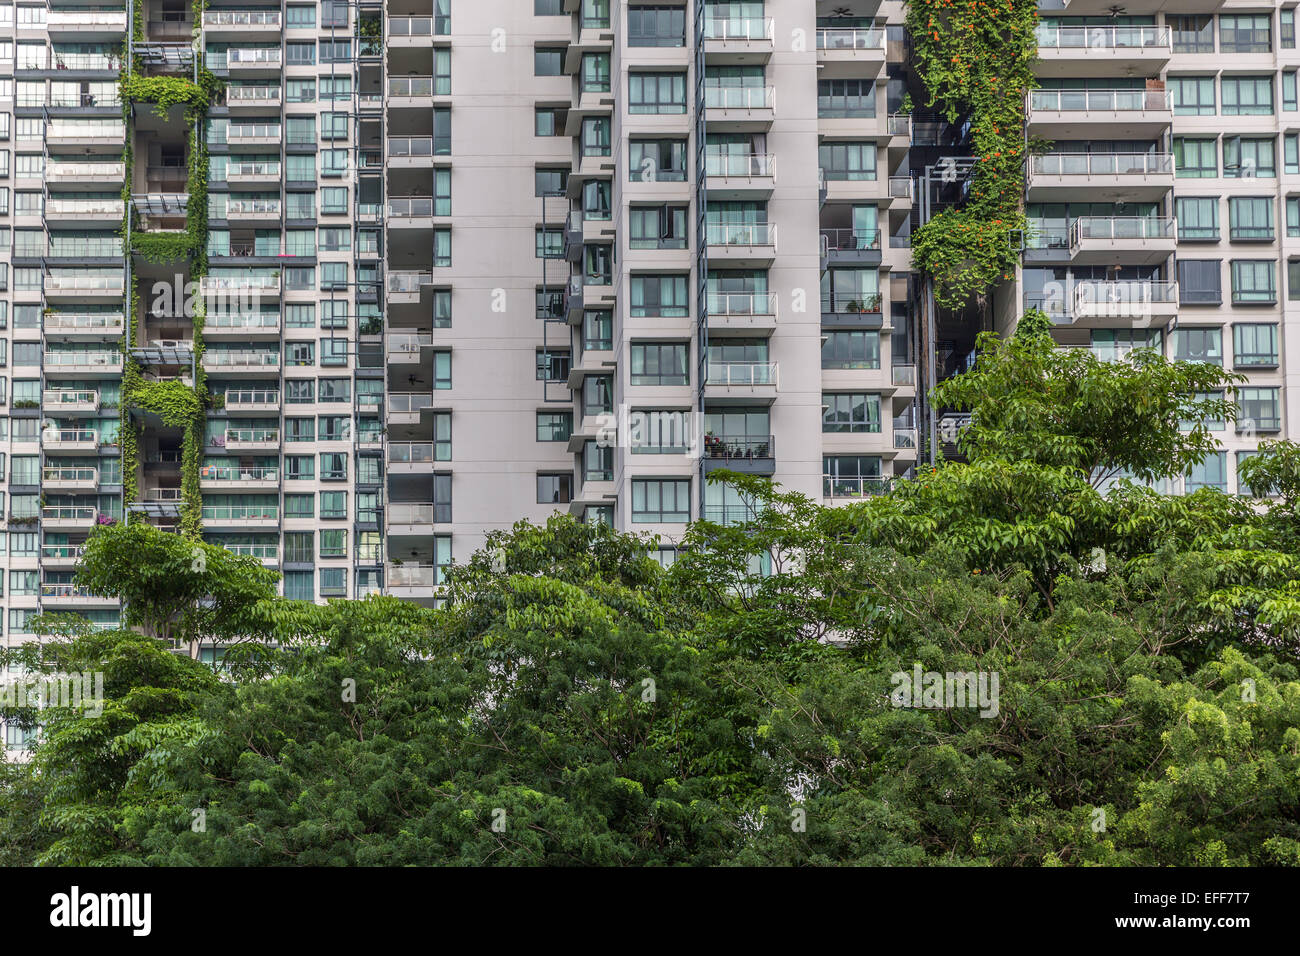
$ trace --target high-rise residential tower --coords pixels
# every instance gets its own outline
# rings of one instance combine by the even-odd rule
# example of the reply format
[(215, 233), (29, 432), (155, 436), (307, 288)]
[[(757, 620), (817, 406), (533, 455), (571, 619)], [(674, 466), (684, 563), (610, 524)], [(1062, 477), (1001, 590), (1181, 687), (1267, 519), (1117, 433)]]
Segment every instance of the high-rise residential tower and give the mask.
[(99, 521), (148, 521), (256, 557), (281, 572), (286, 596), (315, 600), (383, 592), (432, 604), (445, 568), (480, 547), (487, 532), (558, 511), (661, 537), (665, 562), (691, 519), (743, 520), (749, 503), (705, 477), (717, 467), (759, 474), (831, 505), (875, 493), (933, 456), (953, 418), (925, 404), (928, 387), (968, 365), (978, 330), (1010, 331), (1025, 307), (1047, 309), (1060, 344), (1119, 358), (1139, 344), (1244, 372), (1241, 423), (1223, 428), (1222, 451), (1168, 489), (1236, 488), (1235, 462), (1293, 419), (1300, 354), (1286, 362), (1285, 304), (1300, 294), (1300, 136), (1294, 6), (1241, 3), (1041, 3), (1037, 89), (1028, 96), (1027, 136), (1053, 141), (1026, 169), (1023, 267), (977, 311), (938, 310), (911, 265), (910, 234), (934, 211), (961, 200), (971, 152), (964, 128), (932, 113), (909, 63), (903, 4), (890, 0), (402, 0), (295, 2), (152, 0), (0, 4), (0, 462), (3, 466), (3, 641), (27, 641), (37, 612), (72, 611), (112, 627), (119, 609), (71, 583), (79, 548)]

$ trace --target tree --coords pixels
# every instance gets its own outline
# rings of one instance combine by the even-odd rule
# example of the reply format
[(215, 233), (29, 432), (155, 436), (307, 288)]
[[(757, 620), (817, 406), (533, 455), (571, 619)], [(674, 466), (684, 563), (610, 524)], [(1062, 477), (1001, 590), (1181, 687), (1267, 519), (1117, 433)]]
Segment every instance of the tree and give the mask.
[(144, 522), (100, 526), (90, 535), (76, 572), (75, 583), (97, 594), (118, 598), (122, 603), (122, 623), (156, 637), (186, 645), (194, 655), (200, 638), (233, 640), (256, 630), (260, 623), (259, 606), (274, 599), (278, 575), (250, 556), (235, 555), (226, 549), (163, 532)]

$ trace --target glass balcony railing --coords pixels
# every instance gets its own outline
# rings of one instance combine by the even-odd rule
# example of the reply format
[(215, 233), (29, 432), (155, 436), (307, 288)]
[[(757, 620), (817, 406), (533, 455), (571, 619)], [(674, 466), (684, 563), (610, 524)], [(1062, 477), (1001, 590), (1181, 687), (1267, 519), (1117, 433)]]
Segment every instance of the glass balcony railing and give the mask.
[(883, 29), (865, 28), (818, 28), (817, 33), (817, 50), (874, 50), (883, 53), (886, 47), (886, 34)]
[(42, 481), (47, 482), (78, 483), (95, 483), (98, 478), (98, 469), (91, 467), (45, 467), (42, 473)]
[(820, 232), (823, 256), (830, 251), (879, 251), (881, 247), (881, 230), (842, 228), (822, 228)]
[(280, 358), (277, 352), (250, 351), (246, 352), (207, 350), (203, 356), (203, 364), (215, 367), (247, 367), (274, 368), (279, 366)]
[(280, 473), (279, 467), (251, 467), (215, 465), (200, 467), (200, 477), (202, 481), (225, 482), (264, 481), (278, 481)]
[(433, 393), (413, 393), (391, 392), (385, 397), (388, 411), (394, 413), (417, 413), (423, 409), (433, 407)]
[(278, 30), (281, 26), (281, 11), (239, 10), (205, 10), (203, 16), (203, 22), (206, 27), (225, 27), (234, 26), (265, 27)]
[(277, 406), (280, 401), (280, 394), (278, 390), (250, 389), (242, 389), (236, 390), (228, 389), (224, 394), (225, 408), (262, 405)]
[(388, 448), (388, 463), (430, 463), (434, 461), (434, 442), (390, 442)]
[(230, 428), (223, 434), (226, 446), (242, 444), (271, 444), (279, 442), (280, 433), (278, 429), (272, 428)]
[(770, 110), (774, 108), (775, 95), (775, 87), (705, 86), (704, 91), (704, 100), (706, 109)]
[(1160, 153), (1053, 153), (1031, 156), (1030, 175), (1071, 176), (1133, 176), (1172, 175), (1174, 171), (1172, 154)]
[(887, 493), (890, 489), (890, 480), (880, 476), (843, 477), (830, 475), (823, 475), (823, 498), (859, 498)]
[(711, 177), (732, 178), (766, 178), (775, 176), (775, 154), (706, 152), (705, 159), (706, 175)]
[(274, 520), (278, 518), (279, 512), (278, 505), (271, 504), (220, 505), (205, 503), (202, 507), (202, 519), (210, 521), (269, 520)]
[(1030, 111), (1097, 113), (1148, 111), (1168, 111), (1170, 107), (1166, 91), (1160, 90), (1132, 89), (1105, 90), (1097, 89), (1035, 89), (1030, 95)]
[(774, 36), (774, 22), (773, 18), (753, 17), (710, 17), (706, 15), (704, 23), (704, 39), (709, 40), (742, 40), (749, 41), (762, 40), (771, 41)]
[(710, 222), (706, 225), (706, 243), (711, 246), (776, 246), (777, 225), (769, 223), (742, 223)]
[(776, 297), (774, 293), (709, 293), (707, 297), (707, 309), (711, 315), (721, 316), (776, 315)]
[(96, 367), (115, 368), (121, 366), (123, 358), (121, 352), (84, 352), (80, 351), (58, 352), (47, 352), (43, 353), (43, 363), (47, 366), (72, 367)]
[(1082, 241), (1097, 240), (1174, 239), (1176, 234), (1176, 219), (1162, 217), (1080, 217), (1071, 224), (1070, 240), (1072, 248)]
[(1172, 31), (1167, 27), (1139, 25), (1107, 26), (1103, 25), (1068, 27), (1040, 24), (1036, 32), (1037, 46), (1042, 49), (1105, 50), (1136, 49), (1156, 49), (1172, 52)]
[(715, 362), (711, 361), (706, 364), (707, 384), (712, 385), (737, 386), (764, 386), (776, 384), (778, 364), (769, 362)]

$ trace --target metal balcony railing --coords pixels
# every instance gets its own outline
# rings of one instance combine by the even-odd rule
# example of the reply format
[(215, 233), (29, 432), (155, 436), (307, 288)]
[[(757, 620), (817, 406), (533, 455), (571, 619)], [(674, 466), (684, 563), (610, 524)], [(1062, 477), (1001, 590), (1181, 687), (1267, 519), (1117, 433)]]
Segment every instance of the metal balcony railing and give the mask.
[(707, 297), (707, 309), (711, 315), (728, 316), (776, 315), (776, 295), (772, 293), (716, 293), (710, 292)]
[(1127, 26), (1087, 26), (1067, 27), (1039, 24), (1036, 33), (1037, 44), (1040, 49), (1112, 50), (1125, 49), (1156, 49), (1172, 52), (1172, 31), (1167, 27), (1137, 25)]
[(429, 218), (435, 216), (435, 200), (430, 197), (396, 197), (388, 199), (388, 215), (392, 218)]
[(823, 313), (880, 313), (882, 309), (883, 298), (881, 293), (833, 293), (821, 296), (821, 309)]
[(711, 460), (743, 460), (775, 458), (774, 436), (724, 436), (704, 435), (703, 453), (704, 457)]
[(704, 27), (704, 39), (709, 40), (744, 40), (748, 41), (761, 40), (771, 41), (774, 36), (774, 22), (773, 18), (753, 17), (725, 18), (719, 17), (710, 17), (706, 16)]
[(431, 76), (398, 76), (388, 78), (388, 95), (394, 97), (428, 97), (434, 95), (435, 85), (435, 78)]
[(232, 444), (279, 443), (280, 431), (274, 428), (228, 428), (224, 435), (226, 447)]
[(770, 362), (716, 362), (710, 361), (706, 364), (707, 384), (733, 386), (765, 386), (777, 384), (778, 363)]
[(1030, 93), (1030, 112), (1040, 111), (1057, 112), (1102, 113), (1148, 111), (1168, 111), (1170, 107), (1166, 91), (1162, 90), (1130, 89), (1110, 90), (1088, 89), (1069, 89), (1065, 90), (1037, 89)]
[(707, 151), (705, 157), (706, 175), (711, 177), (732, 178), (769, 178), (775, 175), (776, 158), (774, 154), (742, 153), (726, 153), (714, 151)]
[(398, 413), (417, 413), (424, 409), (433, 407), (433, 393), (418, 393), (390, 392), (386, 397), (386, 406), (389, 412)]
[(430, 157), (434, 155), (434, 136), (414, 136), (412, 137), (388, 137), (388, 154), (392, 157)]
[(820, 232), (822, 252), (824, 256), (828, 251), (880, 251), (881, 230), (842, 228), (822, 228)]
[(430, 285), (433, 281), (433, 276), (431, 272), (389, 272), (386, 278), (387, 290), (391, 293), (407, 294), (420, 292), (421, 286)]
[(710, 222), (706, 225), (706, 241), (709, 246), (776, 246), (777, 225), (769, 223), (742, 223)]
[(386, 583), (389, 588), (399, 587), (408, 588), (427, 588), (431, 589), (439, 586), (442, 575), (442, 570), (439, 566), (423, 564), (404, 564), (388, 564), (386, 568)]
[(818, 28), (817, 33), (817, 50), (873, 50), (883, 53), (886, 48), (886, 32), (881, 29), (863, 28)]
[(98, 477), (98, 469), (91, 467), (45, 467), (42, 472), (42, 480), (46, 482), (95, 482)]
[(706, 109), (719, 109), (768, 110), (774, 109), (775, 87), (704, 86), (704, 100)]
[(1070, 226), (1070, 244), (1072, 248), (1077, 247), (1081, 241), (1092, 240), (1174, 239), (1176, 235), (1176, 220), (1170, 217), (1078, 217)]
[(213, 466), (202, 466), (200, 470), (200, 479), (206, 481), (228, 482), (249, 481), (279, 481), (280, 469), (274, 466), (258, 467), (248, 467), (215, 465)]
[(239, 10), (205, 10), (203, 16), (204, 27), (249, 26), (259, 26), (277, 29), (281, 27), (281, 11)]
[(847, 477), (823, 475), (823, 498), (858, 498), (888, 493), (890, 489), (890, 479), (881, 476)]
[(1163, 153), (1052, 153), (1031, 156), (1030, 175), (1073, 176), (1098, 176), (1109, 175), (1132, 176), (1172, 175), (1174, 171), (1172, 155)]
[(388, 446), (388, 463), (431, 463), (434, 459), (434, 442), (390, 442)]

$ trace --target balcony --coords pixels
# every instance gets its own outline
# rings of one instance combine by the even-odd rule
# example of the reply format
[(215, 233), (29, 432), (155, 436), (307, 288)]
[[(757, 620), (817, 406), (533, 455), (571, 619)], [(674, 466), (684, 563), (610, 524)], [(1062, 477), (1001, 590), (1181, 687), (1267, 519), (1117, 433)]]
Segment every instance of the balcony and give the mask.
[(916, 382), (916, 365), (903, 363), (891, 365), (891, 385), (897, 389), (914, 389)]
[(1173, 117), (1170, 101), (1165, 90), (1127, 89), (1114, 90), (1082, 89), (1057, 90), (1037, 89), (1030, 92), (1027, 119), (1029, 135), (1051, 139), (1106, 139), (1117, 140), (1134, 139), (1153, 140), (1170, 127)]
[(232, 74), (258, 74), (268, 75), (280, 72), (282, 64), (282, 51), (277, 47), (255, 47), (253, 48), (231, 48), (226, 51), (225, 68)]
[[(280, 469), (276, 467), (209, 466), (205, 465), (200, 467), (200, 484), (202, 490), (218, 492), (227, 491), (262, 490), (270, 490), (279, 488)], [(229, 449), (229, 438), (226, 445)]]
[(45, 218), (51, 222), (105, 223), (121, 222), (124, 211), (124, 202), (119, 199), (97, 199), (51, 198), (45, 202)]
[(99, 313), (47, 312), (43, 317), (43, 328), (47, 337), (70, 339), (85, 337), (103, 338), (121, 335), (124, 327), (124, 316), (119, 313)]
[(389, 272), (386, 277), (386, 285), (389, 302), (393, 304), (414, 304), (419, 302), (421, 290), (432, 285), (433, 281), (433, 276), (431, 272), (417, 272), (404, 271), (400, 272)]
[(892, 431), (892, 447), (895, 452), (895, 458), (916, 458), (920, 447), (919, 432), (915, 426), (908, 422), (895, 421)]
[(706, 401), (718, 404), (743, 404), (747, 402), (769, 403), (775, 400), (778, 389), (778, 364), (773, 362), (722, 362), (708, 361), (706, 365), (704, 389)]
[(390, 596), (402, 598), (409, 600), (432, 599), (440, 587), (441, 569), (435, 565), (398, 563), (386, 565), (386, 593)]
[(124, 292), (124, 277), (119, 270), (112, 274), (88, 273), (50, 272), (44, 276), (43, 287), (47, 298), (72, 299), (84, 298), (121, 300)]
[(278, 352), (270, 351), (223, 351), (209, 350), (204, 353), (202, 360), (203, 367), (206, 371), (222, 373), (248, 373), (278, 376), (280, 367), (280, 357)]
[(41, 519), (42, 527), (47, 530), (72, 529), (84, 529), (88, 530), (95, 525), (99, 517), (98, 508), (91, 506), (48, 506), (41, 509)]
[(768, 333), (775, 329), (777, 320), (777, 299), (775, 293), (710, 293), (707, 298), (708, 326), (710, 336), (720, 334), (743, 335), (759, 332)]
[(1153, 26), (1090, 26), (1068, 27), (1040, 24), (1037, 29), (1038, 59), (1034, 66), (1036, 75), (1044, 77), (1123, 77), (1134, 76), (1157, 77), (1168, 64), (1172, 56), (1172, 31), (1167, 27)]
[(422, 360), (421, 352), (431, 349), (433, 344), (433, 338), (432, 333), (420, 332), (400, 333), (394, 332), (387, 337), (387, 360), (389, 364), (420, 364)]
[(99, 481), (99, 470), (93, 467), (45, 467), (42, 472), (42, 490), (59, 491), (93, 491), (98, 489)]
[(390, 77), (388, 82), (389, 105), (396, 107), (423, 107), (428, 105), (425, 101), (435, 95), (436, 79), (432, 76), (407, 75)]
[(42, 394), (42, 406), (49, 412), (59, 415), (96, 413), (100, 407), (99, 392), (92, 390), (71, 390), (47, 389)]
[(387, 460), (390, 474), (430, 474), (435, 457), (434, 442), (389, 442), (388, 447)]
[(243, 412), (247, 413), (268, 412), (278, 412), (280, 408), (280, 392), (276, 389), (241, 389), (237, 390), (227, 389), (224, 394), (223, 402), (226, 412)]
[(1111, 327), (1118, 325), (1138, 327), (1165, 326), (1177, 316), (1179, 301), (1178, 283), (1174, 281), (1122, 281), (1080, 280), (1074, 286), (1072, 297), (1072, 311), (1067, 321), (1082, 327)]
[(121, 162), (67, 161), (51, 161), (46, 164), (45, 171), (46, 182), (51, 185), (101, 185), (107, 183), (118, 185), (125, 180), (125, 164)]
[(774, 119), (776, 94), (775, 87), (747, 87), (705, 86), (704, 91), (705, 119), (707, 124), (718, 129), (738, 132), (749, 131), (759, 131), (769, 129)]
[(777, 226), (770, 223), (744, 223), (708, 222), (705, 231), (710, 263), (718, 266), (749, 267), (769, 266), (776, 256)]
[(1095, 190), (1104, 190), (1104, 201), (1161, 201), (1174, 186), (1174, 167), (1172, 154), (1060, 153), (1031, 156), (1027, 176), (1027, 188), (1030, 201), (1049, 201), (1054, 202), (1103, 197)]
[(387, 158), (390, 166), (397, 168), (432, 168), (435, 146), (433, 135), (424, 136), (388, 137), (387, 146)]
[(279, 85), (260, 85), (226, 86), (225, 91), (225, 102), (228, 109), (232, 110), (279, 107), (281, 100), (281, 90)]
[(705, 472), (724, 469), (750, 474), (772, 475), (775, 471), (775, 445), (773, 436), (717, 436), (710, 434), (704, 436), (702, 454)]
[(205, 10), (203, 14), (203, 25), (206, 36), (214, 40), (233, 38), (256, 39), (278, 39), (284, 29), (280, 10), (245, 10), (221, 9), (219, 10)]
[(223, 446), (228, 451), (278, 451), (281, 445), (280, 429), (272, 428), (227, 428), (223, 437)]
[(1081, 217), (1074, 220), (1070, 228), (1070, 249), (1072, 260), (1080, 264), (1113, 264), (1117, 262), (1133, 265), (1155, 265), (1163, 262), (1174, 253), (1176, 245), (1176, 221), (1172, 218), (1150, 217)]
[(226, 207), (226, 219), (233, 223), (241, 222), (258, 223), (278, 223), (281, 217), (281, 201), (277, 199), (232, 199), (227, 200)]
[(279, 524), (279, 515), (278, 506), (274, 504), (251, 504), (214, 505), (205, 503), (202, 507), (201, 516), (205, 528), (228, 527), (233, 529), (256, 528), (277, 528)]
[(441, 520), (444, 524), (449, 518), (449, 508), (445, 505), (436, 505), (431, 502), (391, 502), (386, 510), (389, 534), (425, 536), (430, 533), (433, 525)]
[(823, 270), (829, 265), (879, 266), (882, 262), (881, 235), (880, 230), (869, 230), (846, 228), (821, 228), (820, 233), (821, 257)]
[(70, 583), (41, 583), (41, 600), (43, 605), (58, 606), (91, 606), (108, 607), (117, 605), (117, 598), (103, 595), (99, 595)]
[(209, 275), (202, 277), (200, 285), (201, 294), (208, 299), (228, 299), (235, 298), (255, 301), (257, 296), (268, 295), (278, 298), (281, 287), (279, 274), (268, 276), (249, 275), (243, 276), (217, 276)]
[(388, 227), (392, 228), (405, 229), (432, 229), (436, 209), (435, 200), (430, 197), (411, 197), (391, 197), (387, 204)]
[(112, 377), (120, 374), (123, 363), (122, 353), (115, 351), (92, 352), (84, 351), (45, 351), (43, 355), (43, 364), (48, 374), (70, 375), (74, 374), (91, 375), (97, 377)]
[(84, 554), (84, 545), (42, 545), (40, 554), (42, 565), (48, 568), (74, 568)]
[(226, 128), (226, 142), (229, 146), (238, 147), (261, 146), (279, 146), (282, 141), (282, 128), (279, 123), (237, 123), (231, 122)]
[(865, 292), (853, 293), (833, 291), (821, 297), (821, 325), (827, 328), (881, 329), (884, 325), (883, 310), (883, 296), (877, 292)]
[(52, 9), (47, 13), (46, 28), (52, 40), (68, 42), (78, 42), (122, 40), (127, 27), (127, 15), (124, 9), (84, 10)]
[(823, 499), (859, 499), (888, 493), (890, 489), (890, 479), (879, 476), (853, 477), (845, 477), (830, 475), (823, 475)]
[(415, 425), (419, 423), (422, 411), (434, 408), (433, 393), (419, 393), (391, 392), (386, 395), (385, 408), (388, 425)]
[(706, 17), (703, 30), (705, 55), (708, 62), (724, 63), (733, 61), (747, 63), (766, 62), (773, 54), (775, 25), (773, 18), (755, 17)]
[(281, 322), (280, 312), (251, 311), (245, 312), (215, 312), (206, 316), (204, 330), (205, 337), (225, 340), (233, 338), (246, 337), (264, 338), (278, 336)]
[(242, 162), (229, 163), (226, 168), (226, 182), (231, 185), (279, 184), (281, 175), (281, 163), (277, 160)]
[(450, 35), (449, 18), (444, 16), (435, 17), (431, 16), (390, 16), (386, 19), (388, 23), (387, 44), (394, 48), (427, 47), (431, 46), (433, 37)]
[(760, 199), (769, 198), (774, 190), (776, 159), (775, 154), (738, 154), (711, 152), (705, 155), (707, 189), (709, 197), (719, 199)]
[(93, 428), (45, 428), (40, 434), (40, 447), (46, 451), (62, 454), (72, 454), (76, 453), (99, 454), (99, 433)]
[(816, 42), (819, 67), (825, 77), (862, 76), (873, 78), (883, 70), (886, 59), (886, 31), (881, 28), (853, 28), (823, 27), (817, 29)]

